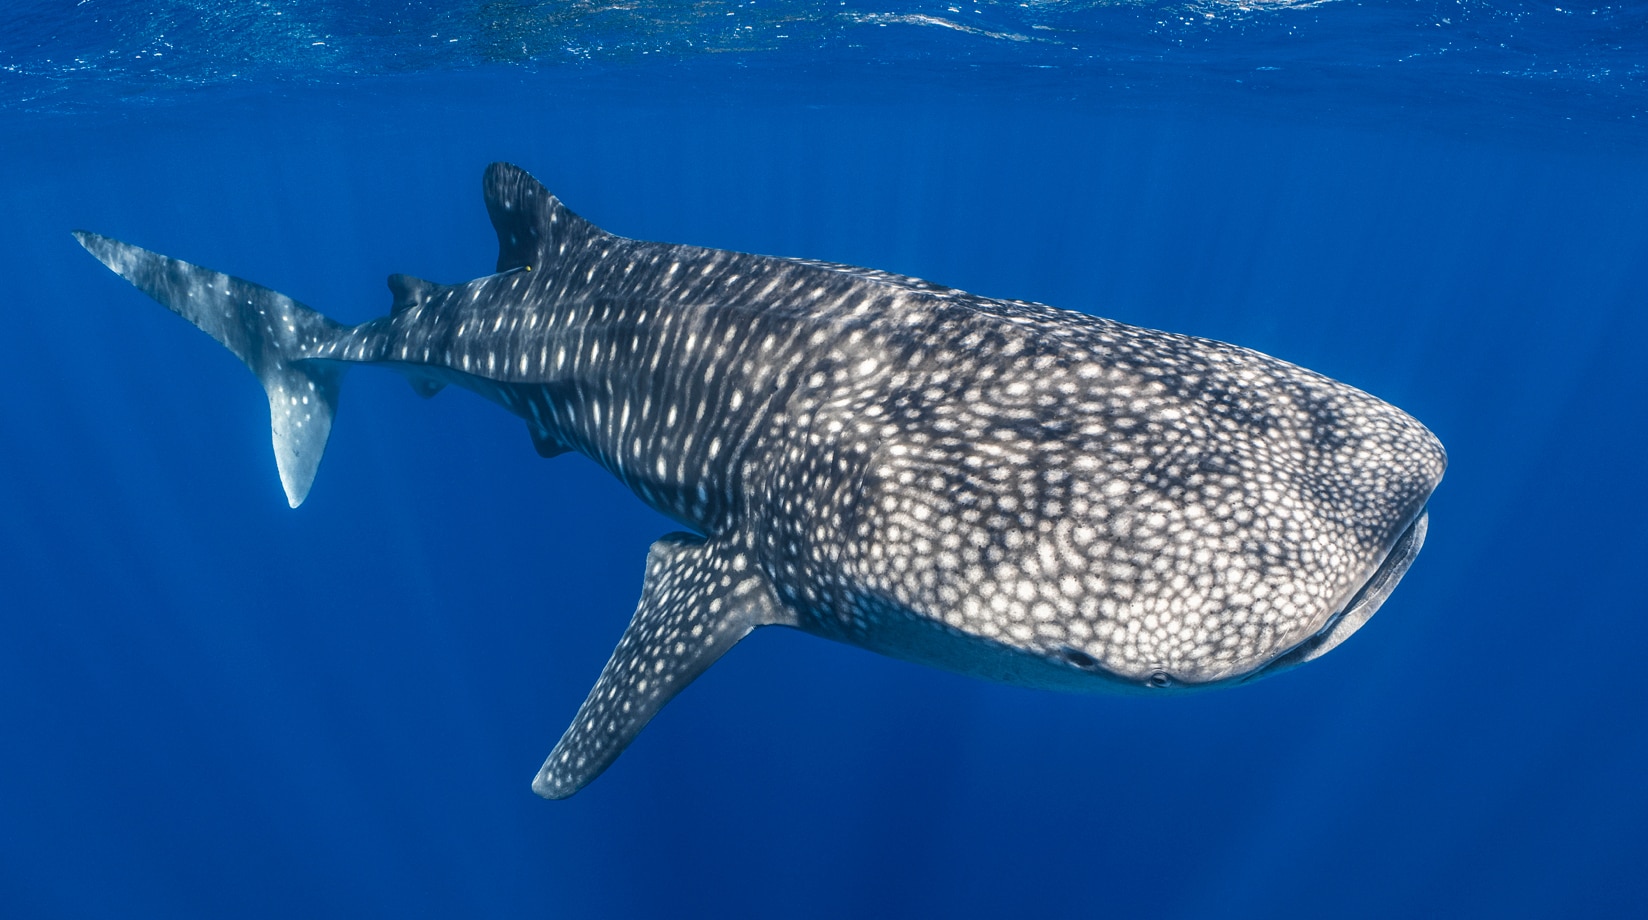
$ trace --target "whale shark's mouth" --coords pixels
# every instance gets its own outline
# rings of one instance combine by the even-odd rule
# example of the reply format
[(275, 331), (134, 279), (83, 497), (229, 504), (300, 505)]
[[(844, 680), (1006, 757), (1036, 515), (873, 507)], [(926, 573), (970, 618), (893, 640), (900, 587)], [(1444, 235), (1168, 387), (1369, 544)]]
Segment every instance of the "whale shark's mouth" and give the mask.
[(1401, 580), (1422, 547), (1428, 526), (1428, 508), (1422, 508), (1414, 520), (1397, 540), (1380, 566), (1336, 615), (1332, 617), (1311, 637), (1241, 680), (1245, 682), (1271, 675), (1311, 660), (1331, 650), (1360, 628), (1375, 613)]

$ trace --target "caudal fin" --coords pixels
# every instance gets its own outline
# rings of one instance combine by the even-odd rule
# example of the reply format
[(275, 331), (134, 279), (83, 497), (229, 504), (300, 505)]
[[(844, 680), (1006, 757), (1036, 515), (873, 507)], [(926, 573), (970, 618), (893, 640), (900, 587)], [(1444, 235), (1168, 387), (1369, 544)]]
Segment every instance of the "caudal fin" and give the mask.
[(228, 275), (168, 257), (94, 233), (76, 230), (73, 234), (83, 247), (117, 274), (224, 345), (253, 371), (268, 394), (274, 452), (281, 481), (292, 508), (300, 505), (308, 493), (329, 436), (344, 366), (330, 362), (301, 359), (301, 355), (339, 332), (343, 328), (316, 311), (280, 293)]

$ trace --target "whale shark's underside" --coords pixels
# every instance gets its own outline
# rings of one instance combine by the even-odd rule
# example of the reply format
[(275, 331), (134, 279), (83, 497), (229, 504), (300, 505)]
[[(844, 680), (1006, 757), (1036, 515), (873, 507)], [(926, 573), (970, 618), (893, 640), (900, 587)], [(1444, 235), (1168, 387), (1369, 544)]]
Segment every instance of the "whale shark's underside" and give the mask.
[(611, 235), (574, 214), (521, 169), (496, 163), (484, 173), (485, 200), (501, 244), (495, 273), (451, 287), (395, 274), (390, 315), (346, 327), (275, 291), (93, 233), (75, 237), (109, 268), (228, 347), (253, 370), (268, 394), (277, 469), (292, 507), (307, 496), (330, 431), (345, 370), (368, 363), (401, 372), (425, 397), (450, 384), (473, 390), (522, 418), (540, 455), (582, 452), (688, 531), (664, 536), (651, 547), (638, 608), (603, 673), (532, 784), (544, 797), (566, 798), (602, 772), (664, 704), (756, 626), (784, 625), (893, 656), (1009, 683), (1056, 689), (1160, 692), (1244, 682), (1319, 657), (1359, 628), (1389, 595), (1421, 548), (1428, 500), (1447, 464), (1441, 443), (1411, 416), (1354, 388), (1249, 349), (1029, 303), (985, 298), (895, 274), (836, 264), (638, 241)]

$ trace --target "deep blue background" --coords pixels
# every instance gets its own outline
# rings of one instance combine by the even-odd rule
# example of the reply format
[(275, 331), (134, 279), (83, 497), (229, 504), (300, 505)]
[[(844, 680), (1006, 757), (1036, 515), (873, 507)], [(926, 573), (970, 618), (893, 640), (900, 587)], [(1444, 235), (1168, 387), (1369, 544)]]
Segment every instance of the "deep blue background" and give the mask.
[[(1648, 699), (1641, 677), (1648, 632), (1639, 571), (1648, 548), (1644, 413), (1648, 186), (1639, 139), (1616, 127), (1602, 141), (1538, 104), (1497, 127), (1472, 103), (1445, 100), (1417, 116), (1371, 97), (1333, 107), (1226, 94), (983, 92), (978, 82), (833, 77), (799, 98), (730, 80), (710, 91), (659, 71), (483, 71), (354, 87), (206, 91), (168, 106), (74, 117), (7, 115), (0, 159), (1, 362), (7, 394), (0, 415), (0, 912), (7, 916), (1224, 916), (1620, 916), (1648, 899)], [(479, 198), (480, 170), (495, 158), (521, 163), (584, 216), (625, 235), (863, 264), (1253, 346), (1371, 390), (1431, 425), (1452, 455), (1423, 555), (1378, 618), (1324, 660), (1247, 689), (1172, 699), (1068, 697), (980, 683), (777, 629), (757, 633), (670, 706), (608, 774), (566, 803), (538, 801), (527, 784), (590, 685), (633, 608), (648, 542), (671, 528), (580, 457), (539, 460), (519, 422), (461, 391), (422, 402), (394, 374), (355, 371), (316, 487), (300, 511), (286, 509), (272, 463), (263, 395), (232, 357), (93, 262), (67, 234), (81, 226), (259, 281), (352, 322), (384, 312), (390, 271), (453, 282), (490, 271), (496, 247)]]

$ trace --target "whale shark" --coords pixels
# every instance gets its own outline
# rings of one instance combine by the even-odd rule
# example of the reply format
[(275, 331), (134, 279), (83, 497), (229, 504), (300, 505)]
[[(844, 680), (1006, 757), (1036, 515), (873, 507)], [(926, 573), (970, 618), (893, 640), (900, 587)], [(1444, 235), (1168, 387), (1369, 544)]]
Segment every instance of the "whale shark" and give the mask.
[(268, 396), (277, 472), (292, 508), (307, 497), (331, 430), (345, 371), (363, 363), (399, 372), (426, 398), (451, 384), (471, 390), (521, 418), (542, 457), (579, 452), (609, 471), (647, 504), (684, 526), (650, 546), (639, 604), (604, 669), (531, 784), (545, 798), (569, 797), (604, 771), (669, 700), (755, 628), (780, 625), (918, 663), (1010, 684), (1058, 690), (1169, 693), (1246, 683), (1320, 657), (1360, 628), (1388, 598), (1424, 544), (1428, 500), (1447, 466), (1441, 442), (1409, 414), (1358, 389), (1250, 349), (1022, 301), (983, 297), (894, 273), (840, 264), (626, 239), (582, 219), (519, 167), (496, 162), (485, 171), (482, 191), (500, 246), (495, 272), (458, 285), (393, 274), (389, 314), (349, 327), (267, 287), (80, 230), (75, 238), (108, 268), (227, 347), (254, 372)]

